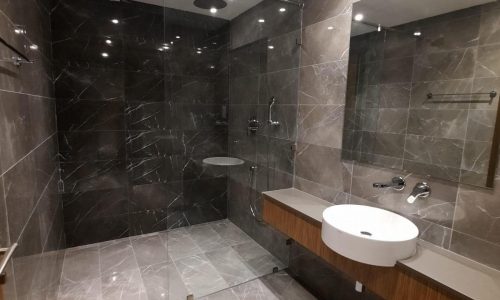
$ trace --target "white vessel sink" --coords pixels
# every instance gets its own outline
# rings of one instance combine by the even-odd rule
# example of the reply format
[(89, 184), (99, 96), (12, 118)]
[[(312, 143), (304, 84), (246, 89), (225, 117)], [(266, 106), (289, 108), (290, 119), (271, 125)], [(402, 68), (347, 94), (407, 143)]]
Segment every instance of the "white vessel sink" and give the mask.
[(244, 164), (244, 161), (240, 159), (232, 157), (209, 157), (211, 158), (207, 158), (203, 159), (203, 163), (206, 164), (210, 165), (223, 166), (233, 166), (240, 165)]
[(325, 209), (323, 213), (322, 234), (322, 239), (327, 246), (339, 254), (353, 260), (371, 265), (382, 266), (394, 266), (398, 260), (407, 258), (413, 255), (416, 250), (417, 239), (419, 232), (418, 228), (409, 220), (397, 214), (381, 209), (367, 206), (357, 205), (337, 205)]

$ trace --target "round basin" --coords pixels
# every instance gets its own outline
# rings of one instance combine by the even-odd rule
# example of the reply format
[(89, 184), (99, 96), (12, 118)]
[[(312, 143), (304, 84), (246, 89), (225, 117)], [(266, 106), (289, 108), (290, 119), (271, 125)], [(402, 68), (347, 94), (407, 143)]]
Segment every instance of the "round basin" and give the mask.
[(389, 267), (395, 265), (398, 260), (407, 258), (415, 254), (417, 239), (419, 232), (418, 228), (409, 220), (399, 215), (383, 209), (360, 205), (337, 205), (325, 209), (323, 213), (322, 234), (322, 240), (329, 248), (341, 255), (356, 261), (372, 265)]

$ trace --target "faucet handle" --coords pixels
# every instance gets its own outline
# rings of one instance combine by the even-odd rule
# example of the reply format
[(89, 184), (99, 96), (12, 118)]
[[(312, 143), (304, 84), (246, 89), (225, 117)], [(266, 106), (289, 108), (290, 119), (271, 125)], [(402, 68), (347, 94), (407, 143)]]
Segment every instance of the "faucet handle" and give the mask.
[(406, 185), (405, 179), (403, 177), (399, 176), (400, 177), (393, 177), (391, 181), (391, 183), (373, 183), (373, 187), (376, 188), (392, 188), (395, 190), (396, 190), (400, 191), (404, 189)]
[(427, 198), (429, 197), (431, 193), (431, 189), (428, 183), (424, 182), (420, 182), (416, 184), (407, 200), (407, 202), (411, 204), (414, 203), (417, 198)]

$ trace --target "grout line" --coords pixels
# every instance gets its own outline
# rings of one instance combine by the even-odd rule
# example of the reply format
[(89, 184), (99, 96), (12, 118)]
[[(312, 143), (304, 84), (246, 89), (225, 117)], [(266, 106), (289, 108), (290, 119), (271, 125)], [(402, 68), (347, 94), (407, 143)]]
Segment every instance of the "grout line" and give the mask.
[(35, 98), (40, 98), (43, 100), (51, 100), (55, 101), (56, 99), (55, 97), (51, 97), (40, 95), (27, 93), (15, 91), (10, 90), (0, 89), (0, 92), (13, 94), (29, 96)]

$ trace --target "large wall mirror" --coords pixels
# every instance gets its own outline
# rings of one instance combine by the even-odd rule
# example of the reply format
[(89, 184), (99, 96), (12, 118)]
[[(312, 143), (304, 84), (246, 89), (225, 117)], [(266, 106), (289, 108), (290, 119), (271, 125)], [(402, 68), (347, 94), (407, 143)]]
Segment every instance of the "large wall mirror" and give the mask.
[(498, 158), (499, 122), (498, 106), (500, 90), (500, 15), (491, 10), (492, 6), (500, 6), (495, 0), (362, 0), (354, 3), (348, 74), (348, 82), (342, 158), (366, 163), (483, 187), (492, 187)]

